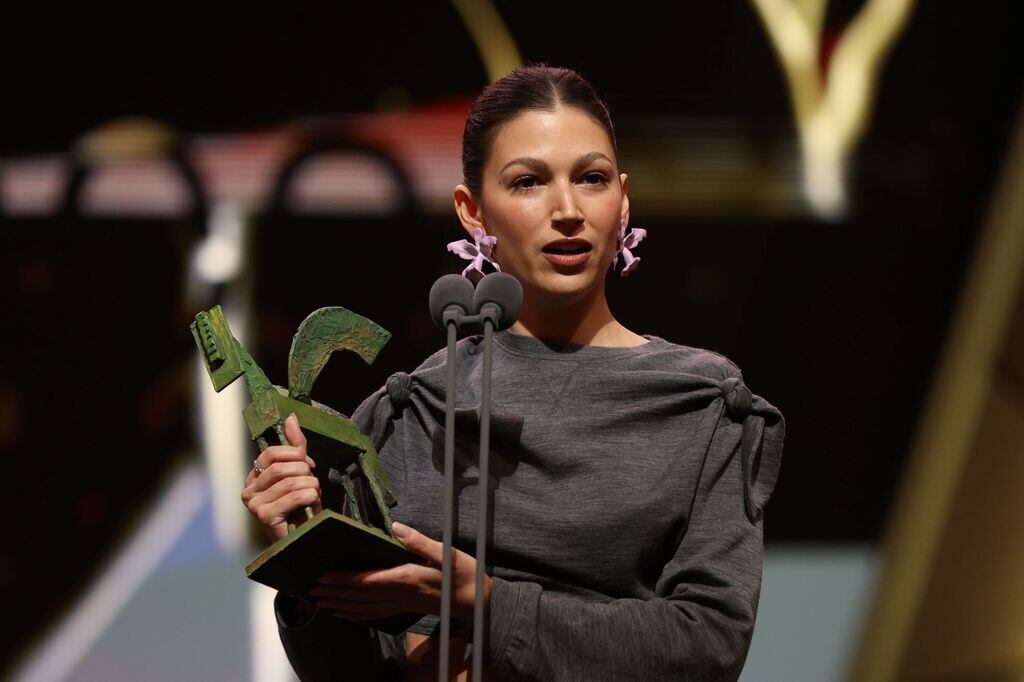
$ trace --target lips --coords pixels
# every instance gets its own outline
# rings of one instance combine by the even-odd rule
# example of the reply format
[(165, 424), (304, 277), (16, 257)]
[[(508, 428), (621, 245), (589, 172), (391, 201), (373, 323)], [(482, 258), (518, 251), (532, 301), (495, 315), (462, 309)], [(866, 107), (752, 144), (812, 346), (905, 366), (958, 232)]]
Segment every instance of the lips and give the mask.
[(592, 247), (589, 243), (581, 239), (560, 239), (549, 243), (543, 247), (543, 252), (547, 254), (578, 254), (590, 251)]
[(543, 247), (543, 257), (555, 266), (578, 266), (586, 262), (591, 254), (592, 246), (583, 239), (561, 239), (549, 243)]

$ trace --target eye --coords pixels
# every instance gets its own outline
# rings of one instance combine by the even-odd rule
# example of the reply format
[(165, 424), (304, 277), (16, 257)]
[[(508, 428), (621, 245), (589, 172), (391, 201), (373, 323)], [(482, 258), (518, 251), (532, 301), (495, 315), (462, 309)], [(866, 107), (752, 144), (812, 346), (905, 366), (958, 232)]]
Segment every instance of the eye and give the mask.
[(533, 175), (525, 175), (517, 178), (510, 184), (514, 191), (524, 190), (530, 190), (537, 186), (537, 177)]
[(607, 184), (608, 182), (608, 176), (599, 171), (594, 171), (582, 176), (586, 184), (596, 185)]

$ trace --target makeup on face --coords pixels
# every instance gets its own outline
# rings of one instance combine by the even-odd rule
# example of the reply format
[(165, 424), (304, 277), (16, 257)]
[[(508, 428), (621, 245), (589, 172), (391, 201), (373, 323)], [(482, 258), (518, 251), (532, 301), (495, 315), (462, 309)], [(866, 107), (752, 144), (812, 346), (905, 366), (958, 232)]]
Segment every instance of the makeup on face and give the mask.
[(528, 111), (503, 126), (496, 137), (491, 150), (492, 170), (484, 176), (494, 183), (487, 204), (487, 214), (500, 242), (496, 253), (520, 279), (544, 289), (565, 293), (569, 289), (590, 288), (602, 275), (598, 262), (610, 259), (623, 206), (614, 154), (605, 131), (585, 113), (569, 108), (559, 108), (556, 112)]

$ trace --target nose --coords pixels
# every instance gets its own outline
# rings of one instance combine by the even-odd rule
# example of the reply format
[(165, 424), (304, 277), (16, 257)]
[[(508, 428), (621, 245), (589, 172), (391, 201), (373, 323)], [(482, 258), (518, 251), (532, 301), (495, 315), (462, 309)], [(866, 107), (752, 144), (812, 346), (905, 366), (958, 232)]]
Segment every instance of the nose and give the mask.
[(555, 204), (552, 216), (554, 222), (576, 223), (583, 219), (575, 199), (571, 183), (568, 185), (562, 185), (559, 190), (555, 195)]

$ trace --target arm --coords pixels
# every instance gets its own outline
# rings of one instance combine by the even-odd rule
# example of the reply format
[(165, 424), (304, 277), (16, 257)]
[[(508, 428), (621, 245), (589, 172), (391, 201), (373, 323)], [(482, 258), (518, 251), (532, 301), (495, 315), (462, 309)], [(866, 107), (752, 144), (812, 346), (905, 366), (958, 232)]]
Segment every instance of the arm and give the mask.
[[(406, 661), (405, 682), (436, 682), (438, 678), (439, 658), (439, 636), (406, 632)], [(467, 658), (468, 640), (461, 637), (452, 637), (449, 648), (449, 677), (457, 682), (470, 682), (471, 660)], [(485, 677), (485, 682), (490, 678)]]
[[(519, 680), (702, 680), (735, 680), (739, 676), (749, 648), (760, 592), (762, 564), (762, 523), (759, 509), (752, 516), (745, 507), (744, 458), (756, 463), (754, 482), (775, 481), (783, 441), (769, 438), (761, 416), (749, 415), (747, 453), (741, 447), (742, 425), (723, 416), (706, 457), (693, 502), (688, 528), (664, 567), (651, 600), (625, 598), (603, 603), (588, 603), (577, 598), (547, 593), (536, 583), (493, 579), (488, 661), (497, 673)], [(761, 487), (761, 505), (770, 491)]]
[(380, 636), (375, 630), (331, 616), (328, 612), (319, 610), (282, 593), (275, 598), (275, 610), (281, 640), (288, 658), (298, 678), (304, 682), (327, 680), (377, 681), (382, 682), (403, 679), (397, 658), (385, 655)]

